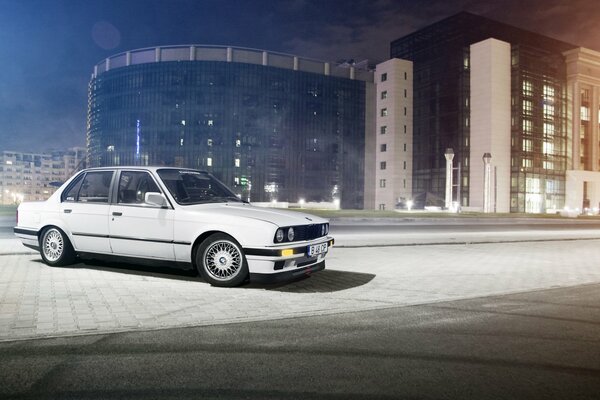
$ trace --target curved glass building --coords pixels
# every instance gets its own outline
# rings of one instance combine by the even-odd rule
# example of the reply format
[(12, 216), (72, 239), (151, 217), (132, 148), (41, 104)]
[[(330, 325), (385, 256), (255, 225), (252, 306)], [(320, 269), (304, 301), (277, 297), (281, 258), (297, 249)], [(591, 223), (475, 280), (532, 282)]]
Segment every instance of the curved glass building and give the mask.
[(191, 45), (153, 48), (130, 51), (113, 56), (96, 65), (89, 86), (87, 142), (90, 166), (133, 165), (157, 165), (190, 167), (209, 171), (230, 186), (244, 198), (259, 202), (264, 201), (340, 201), (342, 208), (364, 208), (365, 156), (366, 132), (372, 130), (372, 72), (340, 67), (328, 63), (258, 50), (227, 47)]

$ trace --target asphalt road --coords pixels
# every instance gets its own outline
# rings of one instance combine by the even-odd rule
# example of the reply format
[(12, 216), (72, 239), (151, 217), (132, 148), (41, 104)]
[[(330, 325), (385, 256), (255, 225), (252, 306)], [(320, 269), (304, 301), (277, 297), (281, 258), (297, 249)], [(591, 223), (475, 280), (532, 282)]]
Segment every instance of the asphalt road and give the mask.
[(0, 215), (0, 239), (7, 238), (14, 238), (13, 227), (15, 226), (16, 222), (15, 216), (10, 216)]
[(600, 392), (600, 284), (373, 311), (250, 323), (129, 333), (0, 343), (0, 399), (163, 399), (186, 398), (219, 399), (510, 399), (595, 399)]

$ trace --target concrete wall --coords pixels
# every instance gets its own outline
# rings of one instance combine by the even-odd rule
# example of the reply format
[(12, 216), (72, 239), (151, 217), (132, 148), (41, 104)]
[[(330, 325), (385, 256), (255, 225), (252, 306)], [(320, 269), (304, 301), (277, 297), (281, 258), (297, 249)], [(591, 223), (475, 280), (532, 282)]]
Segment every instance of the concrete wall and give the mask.
[[(491, 162), (492, 167), (491, 182), (492, 210), (499, 212), (510, 212), (510, 177), (511, 155), (511, 63), (510, 44), (494, 39), (488, 39), (470, 46), (471, 61), (470, 88), (471, 119), (470, 124), (470, 172), (469, 176), (470, 192), (470, 207), (483, 208), (484, 178), (484, 170), (482, 158), (484, 153), (490, 153), (492, 157)], [(494, 170), (496, 170), (496, 180), (494, 183)]]

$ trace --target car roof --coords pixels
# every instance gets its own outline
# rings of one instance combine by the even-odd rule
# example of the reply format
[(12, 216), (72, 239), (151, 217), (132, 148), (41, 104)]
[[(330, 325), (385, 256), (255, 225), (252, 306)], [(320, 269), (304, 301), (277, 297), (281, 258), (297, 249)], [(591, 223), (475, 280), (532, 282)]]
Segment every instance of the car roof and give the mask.
[(166, 169), (175, 170), (191, 170), (200, 172), (208, 174), (208, 172), (203, 170), (199, 170), (192, 168), (179, 167), (161, 166), (113, 166), (109, 167), (99, 167), (87, 168), (81, 171), (95, 171), (118, 170), (128, 169), (133, 170), (145, 170), (155, 172), (158, 170)]

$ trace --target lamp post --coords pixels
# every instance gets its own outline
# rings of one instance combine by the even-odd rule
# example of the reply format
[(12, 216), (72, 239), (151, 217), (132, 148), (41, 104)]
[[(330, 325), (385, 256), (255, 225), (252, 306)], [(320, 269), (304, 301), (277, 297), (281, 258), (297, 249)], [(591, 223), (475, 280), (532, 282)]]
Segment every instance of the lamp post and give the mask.
[(446, 174), (445, 207), (449, 211), (452, 207), (452, 202), (453, 172), (452, 174), (453, 168), (453, 163), (454, 153), (452, 148), (447, 148), (445, 153), (446, 163)]
[(483, 210), (484, 213), (490, 213), (491, 211), (491, 159), (492, 157), (490, 153), (484, 153), (483, 157), (482, 157), (484, 165), (484, 177)]

